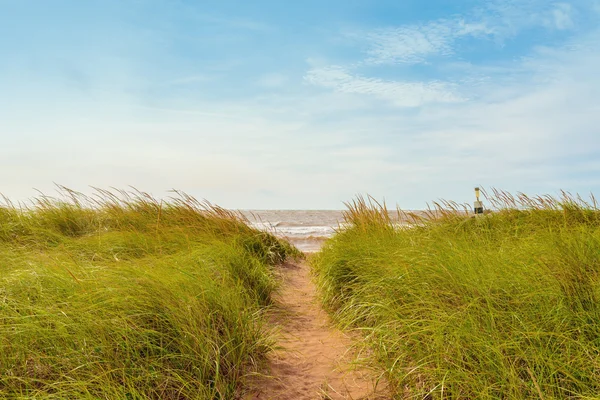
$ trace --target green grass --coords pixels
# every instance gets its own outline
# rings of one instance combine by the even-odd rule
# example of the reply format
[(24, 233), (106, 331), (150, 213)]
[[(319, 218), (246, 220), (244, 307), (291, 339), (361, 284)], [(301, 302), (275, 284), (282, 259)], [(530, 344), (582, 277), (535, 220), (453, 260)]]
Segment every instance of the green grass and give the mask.
[(398, 399), (600, 399), (600, 213), (594, 199), (588, 202), (565, 195), (561, 198), (514, 196), (496, 191), (488, 200), (497, 210), (479, 218), (466, 217), (453, 203), (438, 204), (424, 219), (413, 215), (415, 225), (410, 229), (398, 227), (384, 205), (360, 198), (350, 204), (345, 216), (349, 227), (340, 231), (313, 260), (325, 306), (342, 326), (360, 331), (375, 363), (384, 371)]
[(291, 256), (299, 256), (298, 251), (270, 235), (250, 228), (241, 216), (177, 192), (169, 202), (160, 202), (141, 192), (98, 190), (89, 198), (63, 187), (61, 200), (41, 196), (25, 209), (9, 204), (0, 208), (0, 398), (75, 399), (232, 399), (238, 394), (245, 377), (261, 363), (272, 344), (265, 328), (264, 314), (276, 285), (272, 266)]

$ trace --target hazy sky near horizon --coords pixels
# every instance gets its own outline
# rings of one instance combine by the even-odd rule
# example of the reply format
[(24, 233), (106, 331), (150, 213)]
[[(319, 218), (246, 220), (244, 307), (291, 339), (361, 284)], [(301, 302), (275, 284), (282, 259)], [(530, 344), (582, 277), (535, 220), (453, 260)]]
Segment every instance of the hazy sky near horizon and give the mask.
[(367, 193), (403, 208), (423, 208), (428, 201), (440, 198), (472, 202), (472, 187), (479, 185), (535, 194), (555, 194), (559, 190), (600, 194), (600, 0), (547, 1), (543, 0), (424, 1), (420, 0), (189, 1), (181, 0), (0, 0), (0, 192), (15, 200), (35, 196), (35, 188), (53, 195), (53, 181), (87, 193), (89, 186), (126, 188), (129, 184), (162, 198), (172, 187), (230, 208), (341, 208), (358, 193)]

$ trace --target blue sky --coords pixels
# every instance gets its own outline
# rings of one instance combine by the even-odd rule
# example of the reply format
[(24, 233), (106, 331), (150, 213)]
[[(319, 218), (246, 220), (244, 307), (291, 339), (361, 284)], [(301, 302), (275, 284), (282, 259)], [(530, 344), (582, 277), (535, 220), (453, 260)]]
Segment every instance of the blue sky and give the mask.
[(428, 201), (441, 198), (472, 202), (472, 187), (479, 185), (535, 194), (557, 193), (559, 189), (581, 193), (600, 192), (600, 0), (548, 1), (535, 0), (439, 1), (332, 0), (328, 1), (54, 0), (0, 0), (0, 191), (14, 200), (35, 196), (34, 188), (53, 195), (53, 181), (87, 193), (89, 186), (125, 188), (130, 184), (161, 198), (172, 187), (230, 208), (341, 208), (358, 193), (367, 193), (403, 208), (423, 208)]

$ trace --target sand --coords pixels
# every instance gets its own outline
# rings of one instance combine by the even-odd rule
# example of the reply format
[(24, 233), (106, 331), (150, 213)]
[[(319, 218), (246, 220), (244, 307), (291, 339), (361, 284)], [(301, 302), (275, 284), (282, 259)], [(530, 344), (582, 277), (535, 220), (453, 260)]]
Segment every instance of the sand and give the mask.
[(316, 399), (390, 399), (383, 382), (376, 385), (377, 378), (372, 371), (353, 363), (352, 339), (333, 326), (324, 310), (320, 307), (315, 286), (311, 279), (309, 266), (305, 263), (289, 263), (281, 266), (282, 287), (275, 300), (276, 304), (271, 313), (270, 320), (279, 330), (278, 346), (282, 347), (271, 354), (265, 376), (258, 376), (250, 381), (251, 392), (243, 398), (247, 400), (273, 400), (278, 399), (293, 400)]

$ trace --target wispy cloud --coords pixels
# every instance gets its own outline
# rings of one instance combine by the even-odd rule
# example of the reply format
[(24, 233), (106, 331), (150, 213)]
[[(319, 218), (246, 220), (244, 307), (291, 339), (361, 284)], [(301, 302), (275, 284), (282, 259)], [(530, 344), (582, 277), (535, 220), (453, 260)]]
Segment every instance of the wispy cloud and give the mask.
[(445, 57), (455, 54), (457, 42), (466, 38), (491, 39), (495, 41), (502, 41), (517, 34), (521, 30), (537, 27), (543, 27), (549, 29), (566, 30), (574, 27), (573, 17), (576, 12), (575, 6), (565, 2), (555, 3), (537, 0), (493, 0), (451, 18), (445, 18), (418, 24), (411, 24), (378, 28), (370, 31), (346, 32), (346, 36), (364, 45), (366, 56), (360, 63), (373, 65), (394, 64), (415, 64), (427, 62), (430, 58)]
[(560, 30), (564, 30), (572, 28), (574, 24), (572, 17), (574, 10), (570, 4), (566, 3), (557, 3), (554, 8), (550, 13), (550, 17), (546, 21), (547, 25), (554, 27)]
[(434, 55), (446, 55), (452, 52), (450, 44), (452, 36), (451, 30), (447, 25), (438, 23), (421, 26), (416, 26), (392, 28), (380, 29), (366, 35), (366, 38), (369, 42), (368, 57), (365, 62), (374, 64), (397, 63), (416, 63), (423, 62), (427, 56)]
[(387, 81), (382, 79), (365, 77), (351, 74), (343, 68), (338, 66), (331, 66), (323, 68), (314, 68), (308, 71), (304, 79), (311, 84), (332, 89), (339, 92), (371, 95), (392, 102), (395, 106), (406, 107), (416, 107), (431, 103), (452, 103), (465, 100), (452, 91), (451, 85), (441, 82), (434, 81), (430, 82), (413, 82)]
[[(424, 185), (413, 179), (417, 170), (422, 182), (437, 182), (431, 196), (445, 196), (472, 182), (515, 190), (551, 191), (560, 188), (576, 191), (583, 187), (598, 186), (598, 180), (591, 177), (598, 168), (588, 160), (598, 158), (600, 143), (597, 139), (597, 128), (600, 124), (600, 105), (596, 94), (600, 88), (597, 72), (600, 67), (600, 30), (563, 38), (560, 45), (535, 46), (527, 51), (527, 56), (495, 63), (470, 63), (459, 68), (463, 75), (462, 80), (428, 88), (426, 81), (405, 86), (400, 73), (394, 81), (351, 72), (355, 65), (311, 68), (305, 78), (308, 82), (343, 93), (362, 94), (364, 98), (383, 98), (400, 107), (421, 105), (417, 114), (404, 114), (400, 108), (395, 116), (380, 108), (378, 115), (372, 117), (372, 131), (387, 132), (384, 141), (397, 148), (393, 155), (398, 161), (387, 161), (389, 170), (401, 165), (394, 173), (394, 181), (407, 183), (408, 187), (426, 190)], [(414, 95), (418, 88), (432, 89), (429, 96), (439, 101), (426, 102)], [(361, 122), (349, 122), (346, 129), (360, 130)], [(453, 102), (440, 101), (449, 92)], [(377, 143), (377, 134), (373, 134), (367, 143)], [(568, 26), (559, 24), (551, 28), (559, 30)], [(376, 74), (377, 70), (372, 67), (364, 70)], [(469, 99), (463, 98), (462, 93), (469, 93)], [(559, 3), (556, 9), (564, 10)], [(394, 102), (398, 97), (405, 100)]]
[(425, 24), (383, 28), (375, 30), (366, 34), (354, 35), (367, 41), (368, 48), (366, 52), (368, 56), (364, 62), (368, 64), (392, 64), (399, 63), (414, 64), (424, 62), (431, 56), (447, 56), (453, 53), (453, 42), (464, 36), (473, 36), (477, 37), (491, 34), (495, 31), (481, 22), (466, 22), (463, 18), (453, 20), (441, 20)]
[(575, 27), (575, 16), (581, 11), (588, 13), (594, 6), (589, 0), (579, 0), (559, 2), (540, 0), (490, 0), (484, 6), (477, 9), (479, 18), (489, 24), (494, 25), (500, 39), (516, 36), (519, 32), (533, 28), (541, 27), (551, 30), (567, 30)]
[[(291, 12), (287, 4), (278, 8), (271, 2), (241, 3), (233, 13), (230, 2), (221, 2), (208, 9), (199, 3), (161, 0), (130, 2), (126, 13), (120, 0), (88, 10), (90, 3), (72, 1), (68, 12), (50, 3), (35, 21), (25, 3), (18, 19), (0, 13), (0, 56), (12, 61), (0, 64), (0, 137), (0, 180), (7, 195), (32, 195), (31, 187), (51, 190), (53, 180), (83, 190), (87, 185), (123, 187), (130, 184), (160, 194), (172, 186), (229, 207), (336, 208), (360, 191), (409, 207), (420, 208), (428, 200), (440, 197), (462, 200), (474, 184), (543, 193), (561, 188), (574, 191), (600, 190), (599, 172), (600, 80), (600, 33), (592, 0), (487, 0), (463, 3), (477, 6), (435, 10), (437, 17), (427, 21), (428, 11), (411, 18), (401, 15), (366, 21), (364, 14), (340, 13), (338, 22), (304, 4)], [(349, 2), (331, 0), (332, 7), (353, 9)], [(29, 42), (15, 44), (13, 37), (29, 38)], [(340, 26), (353, 27), (353, 33), (340, 32)], [(326, 41), (324, 31), (339, 36)], [(392, 19), (406, 22), (390, 26)], [(61, 35), (49, 37), (62, 27)]]

